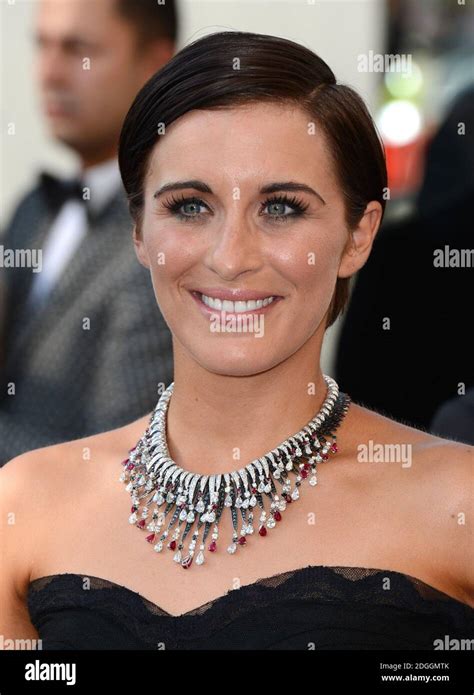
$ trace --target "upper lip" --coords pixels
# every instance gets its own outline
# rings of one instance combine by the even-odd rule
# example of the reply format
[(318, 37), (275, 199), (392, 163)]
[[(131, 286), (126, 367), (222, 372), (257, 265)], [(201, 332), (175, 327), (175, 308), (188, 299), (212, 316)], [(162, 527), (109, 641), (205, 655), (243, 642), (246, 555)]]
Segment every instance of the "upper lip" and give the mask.
[(239, 301), (247, 301), (263, 299), (270, 297), (276, 297), (281, 296), (269, 291), (267, 292), (263, 291), (236, 289), (232, 290), (228, 289), (199, 287), (190, 291), (198, 292), (207, 296), (222, 300)]

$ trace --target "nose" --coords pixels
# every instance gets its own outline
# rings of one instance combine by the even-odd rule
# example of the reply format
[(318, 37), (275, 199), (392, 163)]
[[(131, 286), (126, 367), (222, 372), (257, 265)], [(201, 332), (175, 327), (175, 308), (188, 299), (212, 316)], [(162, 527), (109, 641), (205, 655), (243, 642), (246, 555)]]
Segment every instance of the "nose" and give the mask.
[(68, 80), (68, 62), (66, 57), (59, 46), (52, 44), (43, 47), (39, 50), (37, 62), (40, 80), (43, 87), (60, 86), (64, 86)]
[(246, 272), (259, 270), (263, 264), (262, 246), (257, 231), (252, 225), (239, 211), (235, 210), (226, 217), (220, 228), (216, 232), (212, 243), (208, 249), (205, 260), (207, 267), (224, 279), (231, 280)]

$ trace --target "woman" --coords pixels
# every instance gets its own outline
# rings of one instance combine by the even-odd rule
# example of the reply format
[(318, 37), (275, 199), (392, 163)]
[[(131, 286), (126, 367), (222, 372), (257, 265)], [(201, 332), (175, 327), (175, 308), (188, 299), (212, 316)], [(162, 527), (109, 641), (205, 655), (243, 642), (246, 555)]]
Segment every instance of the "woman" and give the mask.
[(2, 469), (3, 542), (8, 560), (2, 567), (3, 634), (13, 638), (42, 638), (44, 648), (298, 648), (429, 648), (446, 635), (468, 637), (474, 607), (474, 580), (471, 572), (469, 519), (472, 448), (437, 438), (357, 406), (320, 372), (319, 360), (324, 332), (346, 305), (349, 278), (366, 262), (383, 215), (387, 184), (383, 151), (371, 119), (359, 95), (338, 83), (328, 66), (308, 49), (282, 38), (239, 32), (208, 35), (183, 49), (142, 88), (127, 115), (121, 135), (119, 161), (134, 224), (133, 240), (139, 261), (149, 269), (158, 304), (174, 336), (174, 387), (160, 391), (156, 411), (116, 430), (30, 452), (13, 460)]

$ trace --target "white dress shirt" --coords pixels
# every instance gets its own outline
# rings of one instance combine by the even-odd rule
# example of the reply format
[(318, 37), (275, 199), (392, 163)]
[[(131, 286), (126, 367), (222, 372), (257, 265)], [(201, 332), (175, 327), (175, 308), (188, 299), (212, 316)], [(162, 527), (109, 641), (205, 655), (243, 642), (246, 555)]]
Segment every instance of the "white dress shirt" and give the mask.
[[(32, 308), (38, 309), (45, 301), (67, 266), (74, 253), (86, 236), (88, 228), (87, 212), (83, 202), (72, 199), (65, 202), (59, 211), (48, 233), (43, 247), (41, 272), (35, 273), (27, 300), (27, 304)], [(93, 213), (97, 213), (111, 200), (121, 186), (121, 181), (117, 158), (115, 158), (86, 169), (82, 173), (83, 186), (90, 189), (90, 199), (87, 203)]]

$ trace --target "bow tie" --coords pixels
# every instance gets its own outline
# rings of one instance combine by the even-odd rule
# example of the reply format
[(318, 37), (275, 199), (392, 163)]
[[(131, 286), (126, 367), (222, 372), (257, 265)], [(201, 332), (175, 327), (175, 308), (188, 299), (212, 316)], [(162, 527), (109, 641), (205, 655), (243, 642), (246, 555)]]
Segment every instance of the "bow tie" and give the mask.
[(69, 200), (77, 200), (85, 205), (86, 210), (89, 220), (93, 217), (90, 205), (88, 205), (88, 200), (83, 197), (83, 190), (84, 184), (80, 178), (70, 179), (61, 179), (47, 172), (40, 173), (40, 187), (44, 195), (47, 205), (53, 212), (57, 213), (65, 202)]

